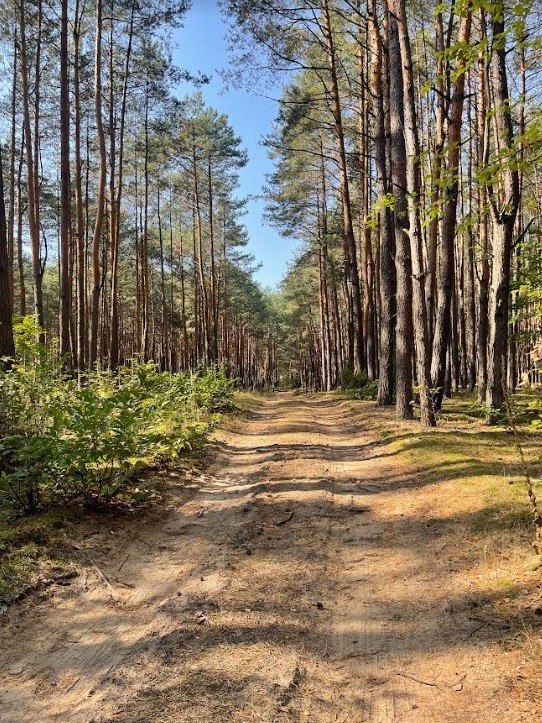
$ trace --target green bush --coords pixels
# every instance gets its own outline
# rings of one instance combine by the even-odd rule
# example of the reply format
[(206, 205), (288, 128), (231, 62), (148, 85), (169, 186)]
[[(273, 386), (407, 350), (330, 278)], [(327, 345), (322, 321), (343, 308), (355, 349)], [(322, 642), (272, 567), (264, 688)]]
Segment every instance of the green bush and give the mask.
[(365, 372), (354, 372), (350, 366), (346, 364), (341, 373), (341, 389), (348, 393), (348, 397), (369, 401), (377, 399), (378, 383), (376, 380), (370, 380)]
[(368, 380), (366, 384), (362, 387), (353, 391), (354, 398), (367, 401), (376, 401), (378, 393), (378, 380)]
[(351, 366), (347, 364), (343, 368), (341, 372), (341, 377), (340, 381), (341, 387), (344, 391), (349, 390), (359, 390), (366, 386), (369, 380), (365, 372), (354, 372)]
[(221, 369), (213, 368), (193, 374), (170, 374), (159, 371), (153, 363), (134, 364), (133, 368), (123, 368), (115, 373), (101, 371), (88, 373), (83, 381), (70, 378), (55, 361), (55, 352), (49, 354), (35, 341), (37, 329), (26, 318), (16, 330), (18, 355), (13, 365), (0, 375), (0, 494), (20, 512), (31, 513), (51, 503), (78, 500), (93, 508), (106, 505), (119, 496), (137, 494), (132, 483), (138, 473), (151, 465), (170, 460), (201, 442), (216, 419), (215, 413), (230, 408), (233, 403), (232, 383)]

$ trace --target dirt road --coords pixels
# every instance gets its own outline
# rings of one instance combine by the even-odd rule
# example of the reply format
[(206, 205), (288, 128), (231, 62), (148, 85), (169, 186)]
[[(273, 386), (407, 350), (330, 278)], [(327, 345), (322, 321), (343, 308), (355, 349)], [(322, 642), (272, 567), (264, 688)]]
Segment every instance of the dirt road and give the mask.
[(4, 723), (84, 722), (201, 723), (445, 722), (536, 721), (536, 710), (513, 693), (509, 675), (519, 661), (502, 653), (477, 611), (481, 603), (472, 587), (468, 556), (451, 556), (446, 538), (433, 534), (426, 515), (436, 491), (421, 484), (365, 426), (363, 415), (331, 396), (305, 397), (279, 393), (271, 398), (251, 399), (249, 414), (219, 430), (209, 464), (190, 490), (182, 479), (171, 487), (168, 506), (146, 515), (144, 521), (117, 520), (82, 540), (80, 556), (88, 565), (72, 585), (26, 602), (8, 614), (0, 634), (0, 720)]

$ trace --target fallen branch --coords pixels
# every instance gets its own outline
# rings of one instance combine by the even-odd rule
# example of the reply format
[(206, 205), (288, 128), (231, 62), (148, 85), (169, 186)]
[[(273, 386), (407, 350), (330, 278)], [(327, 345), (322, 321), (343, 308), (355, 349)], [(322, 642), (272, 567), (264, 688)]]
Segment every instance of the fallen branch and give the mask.
[(116, 578), (111, 578), (111, 580), (117, 584), (127, 588), (133, 589), (137, 586), (135, 584), (123, 581)]

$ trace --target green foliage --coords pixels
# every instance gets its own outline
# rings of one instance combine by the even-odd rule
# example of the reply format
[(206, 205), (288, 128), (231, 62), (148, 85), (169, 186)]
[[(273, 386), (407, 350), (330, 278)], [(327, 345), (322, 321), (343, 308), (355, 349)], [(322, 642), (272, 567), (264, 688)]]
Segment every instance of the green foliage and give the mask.
[(365, 372), (354, 372), (350, 366), (346, 364), (341, 373), (341, 389), (347, 392), (349, 397), (367, 401), (376, 400), (378, 389), (378, 382), (375, 380), (369, 380)]
[(342, 370), (340, 383), (343, 390), (357, 390), (362, 388), (368, 383), (368, 378), (365, 372), (354, 372), (351, 366), (347, 364)]
[[(190, 383), (187, 390), (195, 405), (210, 412), (221, 412), (230, 411), (233, 407), (233, 388), (234, 382), (227, 377), (225, 369), (218, 367), (212, 367), (201, 373), (193, 375), (189, 377)], [(182, 383), (183, 375), (177, 375), (177, 380)]]
[(36, 330), (26, 319), (17, 332), (19, 355), (11, 368), (0, 376), (0, 494), (20, 512), (32, 513), (51, 503), (78, 500), (92, 508), (110, 504), (114, 498), (141, 493), (133, 483), (137, 474), (151, 465), (173, 459), (202, 441), (215, 419), (214, 413), (231, 408), (233, 396), (232, 383), (222, 369), (213, 368), (193, 374), (171, 374), (159, 372), (153, 363), (135, 364), (131, 369), (123, 368), (115, 374), (103, 371), (88, 373), (83, 381), (69, 378), (46, 350), (34, 341)]

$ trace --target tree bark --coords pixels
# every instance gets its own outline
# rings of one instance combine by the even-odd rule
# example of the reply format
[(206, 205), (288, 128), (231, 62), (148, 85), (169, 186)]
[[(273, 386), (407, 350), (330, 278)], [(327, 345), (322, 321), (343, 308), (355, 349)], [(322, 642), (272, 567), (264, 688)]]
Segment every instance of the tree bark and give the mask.
[[(440, 271), (438, 277), (438, 297), (431, 368), (431, 382), (433, 389), (433, 403), (436, 410), (441, 409), (446, 369), (446, 356), (451, 336), (451, 309), (452, 299), (455, 289), (455, 261), (454, 254), (459, 184), (459, 169), (461, 146), (461, 135), (465, 87), (465, 75), (467, 66), (464, 58), (459, 54), (454, 74), (455, 79), (450, 106), (447, 139), (446, 168), (446, 184), (443, 190), (444, 203), (441, 238)], [(457, 45), (466, 47), (469, 43), (472, 18), (470, 5), (461, 19)]]
[(68, 0), (61, 0), (60, 59), (60, 173), (61, 177), (60, 190), (61, 219), (60, 230), (60, 277), (59, 302), (60, 352), (61, 358), (66, 365), (72, 366), (70, 342), (71, 301), (70, 288), (71, 203), (70, 168), (70, 105), (68, 53)]
[(328, 0), (322, 0), (323, 26), (331, 80), (331, 97), (338, 157), (340, 184), (340, 191), (343, 222), (344, 249), (346, 270), (348, 321), (349, 361), (355, 371), (360, 371), (363, 366), (362, 310), (356, 246), (353, 227), (352, 212), (346, 155), (341, 103), (337, 71), (334, 41)]
[[(26, 176), (28, 201), (27, 205), (30, 241), (31, 243), (35, 315), (38, 326), (43, 329), (44, 324), (41, 257), (40, 250), (40, 235), (39, 202), (38, 198), (39, 190), (36, 174), (35, 144), (33, 140), (30, 114), (29, 67), (26, 32), (26, 5), (25, 0), (20, 0), (19, 11), (21, 53), (21, 75), (24, 135), (25, 141), (27, 171)], [(36, 78), (36, 87), (35, 114), (39, 114), (39, 107), (37, 103), (37, 88), (38, 82)], [(40, 333), (40, 341), (44, 341), (43, 333)], [(35, 131), (37, 118), (35, 118), (34, 129)]]
[(413, 419), (412, 361), (413, 355), (412, 282), (412, 269), (410, 241), (408, 235), (408, 208), (406, 196), (407, 187), (406, 158), (406, 150), (404, 132), (404, 95), (397, 21), (391, 13), (388, 20), (389, 30), (390, 90), (390, 143), (392, 192), (394, 200), (395, 259), (396, 275), (396, 412), (398, 419)]
[(368, 29), (368, 38), (370, 53), (369, 89), (371, 94), (373, 109), (373, 139), (376, 173), (376, 189), (377, 201), (380, 205), (378, 216), (378, 227), (380, 238), (379, 252), (380, 294), (380, 316), (378, 356), (379, 360), (379, 378), (377, 402), (383, 406), (393, 404), (394, 387), (395, 315), (395, 295), (396, 291), (394, 262), (395, 248), (390, 208), (386, 200), (390, 191), (387, 169), (384, 104), (384, 89), (382, 79), (382, 69), (384, 60), (382, 42), (377, 15), (376, 0), (369, 0), (368, 5), (369, 20)]
[(94, 97), (97, 139), (99, 151), (99, 173), (97, 207), (92, 244), (92, 261), (93, 281), (91, 319), (91, 330), (89, 364), (92, 368), (96, 364), (98, 356), (98, 339), (100, 308), (101, 284), (100, 251), (105, 205), (106, 175), (106, 149), (102, 113), (102, 0), (96, 0), (95, 68)]
[(504, 408), (508, 345), (508, 317), (510, 286), (510, 264), (515, 223), (520, 200), (519, 174), (513, 158), (514, 150), (514, 134), (507, 76), (503, 2), (499, 1), (492, 9), (492, 52), (490, 66), (490, 85), (494, 102), (493, 121), (498, 150), (506, 156), (499, 170), (501, 177), (489, 186), (488, 191), (493, 213), (493, 263), (489, 301), (488, 371), (486, 398), (487, 421), (492, 422), (496, 413)]
[(5, 366), (4, 358), (9, 357), (13, 357), (15, 352), (14, 344), (12, 318), (13, 314), (12, 294), (10, 292), (10, 275), (6, 214), (4, 192), (4, 185), (2, 151), (0, 143), (0, 368)]
[(423, 426), (435, 426), (436, 422), (432, 406), (430, 390), (429, 347), (428, 343), (427, 320), (421, 239), (421, 225), (419, 211), (419, 202), (421, 186), (420, 161), (420, 154), (415, 103), (411, 48), (405, 8), (405, 0), (392, 0), (391, 5), (397, 20), (402, 70), (405, 122), (404, 129), (407, 153), (406, 169), (407, 173), (409, 234), (412, 265), (412, 300), (417, 376), (419, 390), (421, 422)]
[(81, 101), (80, 78), (80, 55), (81, 25), (80, 4), (77, 0), (75, 8), (75, 16), (73, 32), (74, 50), (74, 65), (73, 76), (74, 98), (74, 168), (76, 219), (77, 279), (77, 361), (79, 370), (83, 371), (86, 366), (87, 335), (86, 314), (87, 301), (86, 286), (86, 234), (84, 218), (84, 204), (82, 186), (81, 131)]

